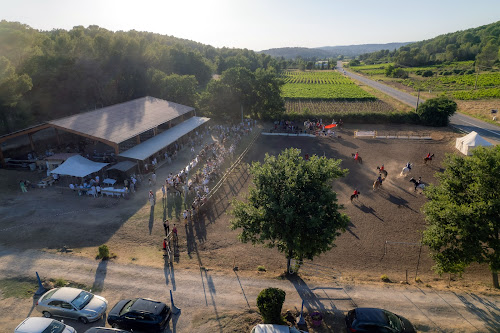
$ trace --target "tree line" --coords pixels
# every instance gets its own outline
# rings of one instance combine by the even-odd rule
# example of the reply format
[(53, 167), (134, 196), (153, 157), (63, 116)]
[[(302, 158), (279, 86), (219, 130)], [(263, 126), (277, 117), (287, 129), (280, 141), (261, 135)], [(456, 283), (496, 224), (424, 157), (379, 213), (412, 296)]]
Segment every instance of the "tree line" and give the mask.
[[(0, 133), (5, 133), (44, 121), (123, 102), (148, 95), (195, 107), (202, 113), (210, 116), (237, 119), (240, 115), (241, 106), (255, 117), (265, 118), (284, 111), (284, 103), (279, 94), (282, 83), (275, 74), (280, 67), (280, 61), (264, 54), (259, 54), (246, 49), (220, 48), (170, 36), (147, 32), (131, 31), (113, 32), (94, 25), (88, 27), (76, 26), (68, 31), (60, 29), (49, 31), (39, 31), (21, 23), (2, 20), (0, 24)], [(215, 74), (220, 74), (220, 79), (213, 79)]]
[(373, 64), (385, 62), (393, 62), (397, 65), (411, 67), (439, 64), (444, 62), (476, 60), (478, 66), (482, 68), (490, 68), (494, 63), (499, 61), (500, 31), (500, 21), (494, 23), (471, 29), (441, 35), (429, 40), (425, 40), (407, 45), (393, 51), (385, 50), (370, 53), (366, 53), (359, 56), (360, 60), (367, 64)]

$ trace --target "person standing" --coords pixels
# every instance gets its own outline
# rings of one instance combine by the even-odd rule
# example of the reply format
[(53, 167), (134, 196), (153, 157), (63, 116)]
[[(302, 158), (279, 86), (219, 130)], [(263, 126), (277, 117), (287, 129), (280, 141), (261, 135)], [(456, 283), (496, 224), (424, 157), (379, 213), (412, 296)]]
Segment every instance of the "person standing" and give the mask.
[(153, 207), (155, 203), (154, 196), (154, 194), (150, 189), (149, 194), (149, 199), (151, 207)]
[(99, 184), (97, 184), (96, 189), (96, 193), (98, 197), (101, 197), (101, 188)]
[(23, 180), (21, 180), (20, 183), (20, 187), (22, 191), (22, 193), (26, 193), (27, 191), (25, 184)]
[(163, 249), (164, 254), (163, 255), (164, 257), (167, 256), (167, 246), (168, 240), (167, 242), (167, 237), (165, 237), (163, 241), (162, 247)]
[(165, 236), (168, 236), (169, 231), (170, 233), (169, 227), (169, 223), (168, 219), (165, 219), (163, 223), (164, 230), (165, 232)]
[(157, 184), (156, 183), (157, 176), (156, 176), (155, 172), (153, 172), (151, 177), (153, 185)]
[(174, 223), (172, 231), (174, 242), (174, 244), (178, 245), (178, 232), (176, 227), (176, 223), (175, 225)]
[(165, 199), (166, 193), (165, 189), (165, 185), (162, 185), (161, 189), (162, 193), (162, 198)]

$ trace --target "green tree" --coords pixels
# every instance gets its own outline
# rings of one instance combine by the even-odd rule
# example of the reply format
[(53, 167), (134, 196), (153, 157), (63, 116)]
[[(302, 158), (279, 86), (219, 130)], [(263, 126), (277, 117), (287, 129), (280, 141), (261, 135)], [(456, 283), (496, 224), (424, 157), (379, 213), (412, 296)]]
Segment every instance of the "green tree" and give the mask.
[(439, 98), (430, 99), (419, 105), (418, 104), (417, 113), (420, 118), (422, 124), (432, 126), (447, 126), (449, 122), (449, 117), (455, 113), (457, 109), (457, 105), (454, 101), (449, 99), (445, 97), (437, 97)]
[(287, 257), (287, 271), (289, 271), (291, 259), (312, 259), (316, 256), (332, 248), (335, 238), (347, 227), (349, 220), (347, 216), (338, 211), (343, 207), (337, 203), (337, 196), (332, 187), (332, 181), (347, 174), (347, 169), (340, 169), (341, 160), (329, 159), (325, 157), (312, 156), (309, 161), (302, 159), (300, 150), (292, 148), (287, 149), (277, 156), (265, 155), (264, 163), (254, 162), (250, 169), (255, 187), (251, 188), (246, 202), (240, 201), (234, 201), (233, 219), (230, 224), (232, 229), (243, 229), (238, 238), (243, 242), (261, 243), (268, 247), (275, 247)]
[(18, 75), (8, 59), (2, 56), (0, 59), (0, 121), (4, 131), (10, 131), (10, 120), (15, 117), (14, 112), (17, 105), (24, 94), (32, 88), (32, 82), (30, 77), (26, 74)]
[(494, 287), (499, 288), (498, 275), (500, 268), (500, 180), (500, 145), (493, 148), (478, 147), (474, 151), (473, 156), (467, 157), (452, 155), (448, 155), (444, 163), (445, 172), (437, 174), (439, 185), (431, 185), (426, 189), (425, 194), (429, 200), (423, 207), (427, 222), (427, 227), (424, 233), (424, 244), (428, 245), (432, 252), (432, 256), (436, 263), (435, 268), (438, 273), (460, 273), (473, 262), (488, 264), (492, 274)]
[(283, 320), (281, 316), (281, 312), (284, 301), (286, 296), (286, 292), (278, 288), (271, 288), (273, 287), (262, 290), (257, 297), (257, 305), (265, 323), (268, 324), (282, 324)]

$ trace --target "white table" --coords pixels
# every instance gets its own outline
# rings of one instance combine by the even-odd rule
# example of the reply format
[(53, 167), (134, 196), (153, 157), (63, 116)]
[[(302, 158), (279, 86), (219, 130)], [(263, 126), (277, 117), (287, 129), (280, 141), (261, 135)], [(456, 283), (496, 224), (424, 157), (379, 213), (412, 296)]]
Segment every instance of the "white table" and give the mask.
[(116, 180), (108, 178), (103, 180), (103, 184), (105, 184), (113, 186), (116, 182)]

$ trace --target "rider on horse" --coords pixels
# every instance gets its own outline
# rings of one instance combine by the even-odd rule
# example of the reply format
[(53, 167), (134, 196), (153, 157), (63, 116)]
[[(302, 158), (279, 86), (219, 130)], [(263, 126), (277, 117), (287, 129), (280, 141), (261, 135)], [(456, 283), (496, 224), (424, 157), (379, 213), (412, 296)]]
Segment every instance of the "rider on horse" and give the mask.
[(354, 158), (356, 161), (357, 161), (359, 157), (359, 153), (357, 152), (356, 151)]
[(407, 162), (406, 167), (407, 168), (410, 170), (411, 170), (411, 163), (409, 162)]
[(359, 192), (356, 188), (353, 193), (353, 195), (357, 197), (359, 194)]
[(381, 168), (380, 166), (380, 171), (384, 171), (384, 164), (382, 164)]
[(431, 153), (429, 152), (426, 157), (426, 159), (431, 159)]
[(382, 178), (380, 173), (377, 179), (377, 180), (380, 184), (381, 186), (382, 184), (383, 179)]

